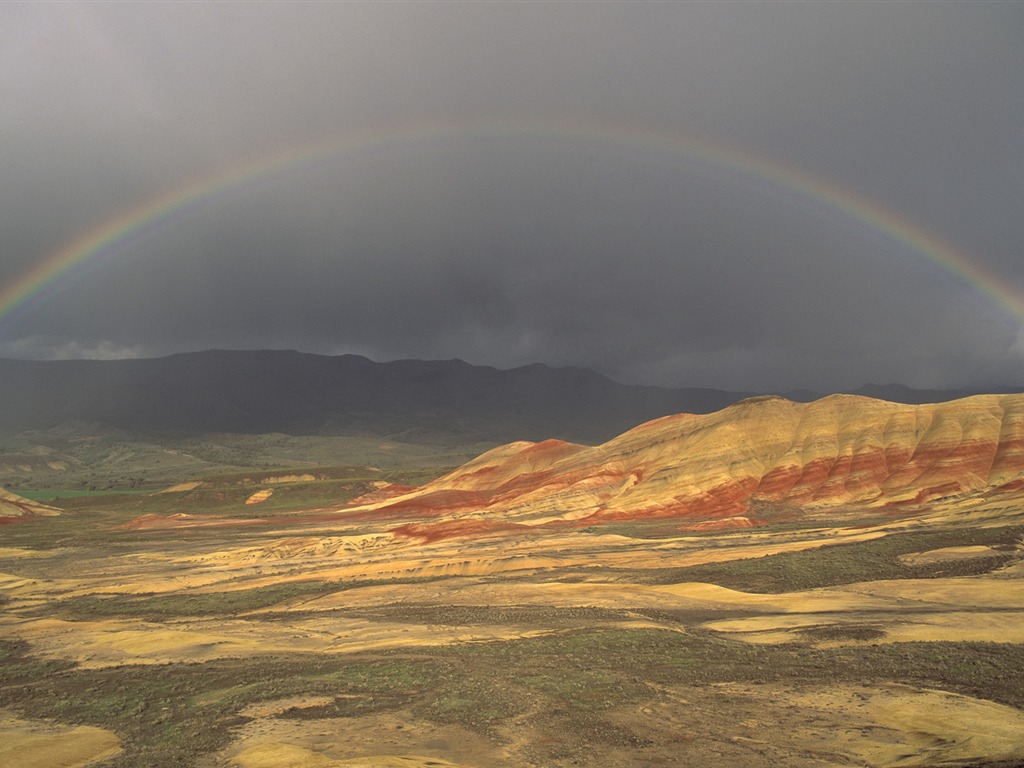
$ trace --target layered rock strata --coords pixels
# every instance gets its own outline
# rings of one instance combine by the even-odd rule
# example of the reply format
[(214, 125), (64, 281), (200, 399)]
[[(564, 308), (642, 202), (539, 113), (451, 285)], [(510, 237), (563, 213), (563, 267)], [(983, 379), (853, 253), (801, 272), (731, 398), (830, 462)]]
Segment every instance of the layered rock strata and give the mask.
[(62, 511), (58, 508), (39, 502), (30, 500), (4, 490), (0, 488), (0, 518), (14, 518), (61, 515)]
[(647, 422), (602, 445), (592, 447), (557, 441), (511, 443), (488, 452), (438, 480), (397, 497), (358, 506), (350, 513), (376, 519), (396, 519), (500, 516), (504, 523), (534, 524), (573, 521), (583, 524), (642, 518), (680, 518), (697, 526), (745, 527), (760, 509), (809, 511), (842, 508), (912, 508), (942, 499), (1018, 489), (1024, 486), (1024, 395), (983, 395), (940, 404), (904, 405), (852, 395), (835, 395), (810, 403), (797, 403), (778, 397), (756, 397), (708, 415), (679, 414)]

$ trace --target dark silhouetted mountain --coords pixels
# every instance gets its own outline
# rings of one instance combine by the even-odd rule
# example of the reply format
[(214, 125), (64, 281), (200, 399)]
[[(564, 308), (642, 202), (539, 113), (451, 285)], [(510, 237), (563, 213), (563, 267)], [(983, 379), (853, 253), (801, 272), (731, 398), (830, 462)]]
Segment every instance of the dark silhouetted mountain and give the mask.
[(309, 434), (371, 434), (401, 437), (411, 442), (467, 442), (556, 437), (581, 441), (602, 441), (644, 420), (682, 411), (712, 412), (751, 394), (704, 389), (674, 389), (621, 385), (591, 370), (530, 365), (510, 370), (471, 365), (460, 360), (436, 361), (403, 360), (379, 364), (356, 354), (331, 357), (288, 351), (228, 351), (212, 350), (153, 359), (40, 361), (0, 360), (0, 427), (11, 429), (47, 429), (69, 421), (97, 422), (137, 433), (180, 435), (219, 432)]
[[(288, 351), (228, 351), (212, 350), (151, 359), (103, 361), (33, 361), (0, 359), (0, 427), (7, 429), (48, 429), (70, 421), (95, 422), (142, 434), (182, 435), (218, 432), (342, 435), (384, 435), (413, 442), (458, 443), (556, 438), (581, 442), (600, 442), (651, 418), (683, 412), (710, 413), (757, 393), (697, 388), (677, 389), (619, 384), (589, 369), (534, 364), (510, 370), (471, 365), (460, 360), (436, 361), (403, 360), (379, 364), (356, 354), (331, 357)], [(900, 402), (920, 402), (882, 388), (883, 392), (857, 391)], [(817, 398), (819, 393), (793, 392), (789, 399), (805, 401)]]

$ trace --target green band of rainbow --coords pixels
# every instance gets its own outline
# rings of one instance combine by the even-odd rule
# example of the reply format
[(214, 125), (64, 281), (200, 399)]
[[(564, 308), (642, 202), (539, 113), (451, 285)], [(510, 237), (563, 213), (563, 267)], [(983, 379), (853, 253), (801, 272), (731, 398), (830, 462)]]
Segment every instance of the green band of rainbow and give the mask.
[(47, 256), (0, 291), (0, 322), (76, 266), (112, 248), (130, 236), (192, 204), (265, 175), (319, 159), (426, 140), (478, 136), (499, 138), (558, 137), (600, 142), (686, 157), (763, 179), (820, 202), (887, 235), (920, 254), (972, 287), (1024, 324), (1024, 294), (1017, 292), (958, 250), (917, 225), (861, 195), (803, 171), (725, 144), (678, 134), (660, 133), (628, 126), (621, 127), (568, 123), (519, 123), (499, 122), (442, 123), (430, 122), (407, 124), (391, 130), (354, 133), (264, 154), (181, 185), (116, 214)]

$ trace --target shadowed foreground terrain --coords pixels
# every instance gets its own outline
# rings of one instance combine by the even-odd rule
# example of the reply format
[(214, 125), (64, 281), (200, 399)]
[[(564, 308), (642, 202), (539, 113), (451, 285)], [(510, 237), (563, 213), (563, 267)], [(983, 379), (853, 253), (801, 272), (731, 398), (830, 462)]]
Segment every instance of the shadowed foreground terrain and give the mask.
[(439, 478), (354, 468), (286, 477), (251, 474), (184, 483), (164, 492), (52, 498), (63, 514), (25, 514), (0, 529), (0, 763), (31, 766), (509, 766), (903, 766), (1024, 765), (1024, 434), (1024, 396), (992, 396), (933, 406), (902, 406), (856, 397), (827, 398), (807, 405), (759, 398), (707, 416), (666, 417), (594, 448), (550, 441), (501, 447)]

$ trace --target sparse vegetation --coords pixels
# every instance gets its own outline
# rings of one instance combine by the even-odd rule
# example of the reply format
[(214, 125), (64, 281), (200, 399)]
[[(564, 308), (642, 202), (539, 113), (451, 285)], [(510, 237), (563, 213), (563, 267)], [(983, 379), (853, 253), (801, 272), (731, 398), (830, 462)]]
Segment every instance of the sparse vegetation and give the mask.
[(346, 467), (368, 478), (367, 464), (376, 468), (374, 479), (388, 480), (391, 473), (418, 475), (428, 480), (440, 465), (456, 466), (496, 444), (474, 442), (462, 446), (448, 434), (437, 445), (366, 436), (291, 436), (279, 434), (227, 435), (181, 438), (142, 434), (126, 440), (124, 434), (98, 425), (82, 425), (71, 431), (54, 430), (0, 434), (7, 444), (0, 454), (0, 483), (24, 496), (26, 491), (49, 492), (52, 499), (55, 487), (69, 491), (121, 491), (136, 489), (155, 491), (176, 483), (204, 478), (218, 481), (232, 475), (240, 479), (313, 470), (329, 479), (347, 479)]
[[(1020, 526), (989, 527), (910, 533), (896, 533), (880, 538), (856, 543), (838, 544), (800, 551), (691, 567), (653, 571), (640, 578), (647, 583), (707, 582), (743, 591), (773, 593), (840, 585), (878, 579), (927, 578), (977, 575), (989, 572), (1019, 558), (1015, 543), (1024, 531)], [(1004, 548), (1005, 553), (983, 558), (958, 560), (912, 567), (899, 562), (900, 555), (937, 548), (982, 545)]]
[[(491, 745), (507, 744), (510, 732), (529, 734), (520, 754), (535, 765), (599, 765), (610, 751), (669, 756), (674, 744), (631, 723), (627, 713), (672, 705), (671, 692), (682, 686), (726, 713), (733, 702), (715, 699), (718, 684), (821, 686), (894, 682), (960, 693), (1024, 709), (1024, 645), (1005, 643), (923, 642), (880, 644), (886, 630), (872, 621), (811, 625), (793, 632), (791, 645), (757, 645), (701, 628), (712, 619), (751, 616), (750, 609), (718, 607), (669, 608), (449, 603), (444, 596), (449, 577), (440, 574), (370, 573), (357, 577), (293, 579), (304, 568), (302, 559), (235, 564), (230, 589), (190, 588), (148, 593), (51, 594), (35, 601), (0, 595), (3, 608), (28, 621), (41, 618), (88, 622), (137, 621), (186, 631), (191, 620), (241, 619), (280, 633), (291, 625), (322, 626), (325, 634), (377, 623), (419, 633), (502, 630), (535, 635), (503, 640), (410, 645), (379, 651), (266, 653), (202, 662), (131, 664), (93, 670), (35, 649), (27, 640), (0, 638), (0, 706), (25, 717), (108, 728), (119, 736), (126, 752), (102, 764), (108, 768), (191, 766), (208, 768), (253, 717), (253, 704), (274, 709), (276, 718), (297, 725), (329, 718), (405, 717), (441, 728), (465, 729)], [(36, 558), (4, 560), (0, 571), (43, 578), (77, 572), (83, 562), (144, 562), (147, 568), (180, 567), (166, 557), (248, 547), (306, 533), (287, 513), (369, 489), (377, 478), (410, 484), (441, 472), (363, 474), (353, 467), (319, 472), (317, 480), (276, 485), (273, 505), (244, 506), (244, 497), (268, 478), (258, 473), (207, 478), (203, 487), (175, 494), (93, 494), (64, 498), (65, 516), (20, 522), (4, 529), (5, 546), (39, 550)], [(639, 570), (581, 561), (564, 568), (517, 571), (469, 578), (483, 586), (534, 582), (648, 584), (704, 581), (752, 592), (779, 592), (867, 580), (985, 573), (1017, 558), (1024, 527), (897, 532), (880, 539), (703, 566)], [(261, 516), (260, 526), (121, 531), (115, 527), (141, 514), (169, 515), (179, 511), (228, 519)], [(900, 555), (944, 547), (993, 546), (995, 556), (910, 567), (899, 562)], [(406, 598), (394, 586), (436, 584), (437, 600)], [(352, 606), (333, 598), (329, 607), (304, 607), (302, 601), (354, 589)], [(633, 526), (634, 538), (658, 538), (666, 522)], [(800, 538), (807, 530), (783, 521), (774, 531)], [(317, 523), (315, 536), (335, 536), (329, 523)], [(348, 524), (337, 533), (357, 536), (365, 529)], [(274, 573), (286, 573), (291, 580), (267, 584)], [(722, 544), (710, 533), (694, 542)], [(244, 579), (256, 575), (260, 585), (246, 588)], [(337, 554), (339, 565), (352, 555)]]
[(620, 620), (626, 617), (627, 612), (617, 610), (581, 607), (557, 608), (538, 606), (490, 606), (411, 604), (404, 603), (370, 609), (346, 611), (346, 615), (370, 618), (376, 620), (406, 622), (419, 624), (463, 626), (485, 624), (503, 625), (516, 624), (551, 626), (583, 626), (596, 621)]
[(104, 764), (112, 768), (185, 766), (228, 743), (231, 728), (245, 722), (239, 713), (249, 704), (297, 694), (342, 695), (353, 697), (352, 711), (400, 707), (408, 694), (430, 689), (433, 679), (431, 663), (300, 655), (286, 658), (271, 657), (192, 664), (129, 666), (95, 670), (77, 670), (21, 656), (0, 660), (0, 704), (31, 717), (52, 718), (62, 722), (88, 724), (111, 729), (120, 736), (126, 753)]
[(640, 745), (642, 737), (605, 719), (603, 713), (625, 704), (658, 701), (660, 686), (681, 684), (701, 686), (724, 682), (761, 683), (798, 681), (802, 684), (895, 681), (955, 691), (1024, 708), (1024, 692), (1017, 673), (1024, 661), (1024, 649), (1016, 645), (957, 643), (909, 643), (896, 646), (863, 646), (822, 651), (797, 646), (759, 647), (701, 632), (683, 633), (660, 630), (587, 631), (536, 639), (419, 650), (414, 655), (399, 653), (345, 656), (302, 654), (190, 664), (149, 665), (90, 670), (32, 659), (23, 643), (0, 644), (0, 704), (24, 715), (106, 727), (120, 734), (127, 752), (107, 764), (113, 768), (142, 765), (153, 767), (195, 765), (198, 758), (227, 744), (247, 705), (298, 695), (333, 697), (331, 703), (286, 710), (283, 718), (351, 717), (412, 707), (418, 716), (443, 724), (454, 724), (494, 737), (501, 725), (532, 712), (531, 727), (559, 731), (575, 750), (591, 755), (604, 744)]
[(84, 595), (57, 601), (46, 607), (44, 611), (72, 620), (83, 620), (101, 617), (131, 617), (151, 619), (163, 619), (180, 616), (228, 616), (263, 609), (292, 599), (325, 594), (345, 587), (337, 583), (316, 581), (293, 581), (259, 588), (209, 593), (176, 593), (161, 595), (118, 595), (106, 596)]

